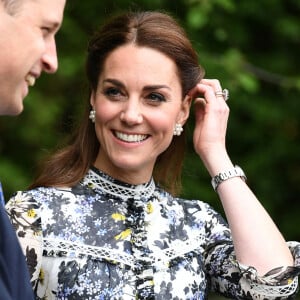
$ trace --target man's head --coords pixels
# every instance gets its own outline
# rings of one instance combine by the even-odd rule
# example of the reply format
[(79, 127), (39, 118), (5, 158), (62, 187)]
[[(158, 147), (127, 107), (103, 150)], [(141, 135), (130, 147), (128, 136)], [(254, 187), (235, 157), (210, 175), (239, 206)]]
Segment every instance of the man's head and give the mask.
[(28, 88), (33, 85), (42, 72), (53, 73), (58, 69), (57, 57), (55, 39), (55, 35), (61, 24), (63, 16), (63, 12), (66, 0), (0, 0), (0, 115), (16, 115), (22, 112), (23, 108), (23, 100), (28, 93)]

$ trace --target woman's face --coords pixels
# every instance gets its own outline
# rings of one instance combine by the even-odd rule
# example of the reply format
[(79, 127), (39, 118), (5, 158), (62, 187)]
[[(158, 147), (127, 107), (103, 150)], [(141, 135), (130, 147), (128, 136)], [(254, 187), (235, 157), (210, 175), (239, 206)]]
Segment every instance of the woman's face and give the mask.
[(174, 127), (176, 123), (184, 124), (188, 117), (190, 105), (190, 97), (182, 98), (182, 90), (175, 63), (169, 58), (157, 50), (145, 47), (140, 47), (130, 44), (115, 49), (107, 58), (103, 67), (103, 72), (100, 74), (97, 91), (91, 95), (91, 104), (96, 112), (95, 131), (100, 144), (100, 149), (95, 164), (97, 168), (118, 179), (134, 184), (144, 183), (150, 179), (156, 159), (170, 144), (172, 140)]

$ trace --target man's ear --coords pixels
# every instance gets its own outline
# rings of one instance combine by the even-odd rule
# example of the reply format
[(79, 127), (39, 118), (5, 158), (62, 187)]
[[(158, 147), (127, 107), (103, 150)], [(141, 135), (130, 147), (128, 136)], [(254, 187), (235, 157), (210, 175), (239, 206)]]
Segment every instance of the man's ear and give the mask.
[(191, 103), (192, 105), (192, 100), (191, 96), (187, 95), (186, 95), (181, 104), (181, 108), (179, 113), (177, 123), (184, 125), (188, 118), (190, 113)]

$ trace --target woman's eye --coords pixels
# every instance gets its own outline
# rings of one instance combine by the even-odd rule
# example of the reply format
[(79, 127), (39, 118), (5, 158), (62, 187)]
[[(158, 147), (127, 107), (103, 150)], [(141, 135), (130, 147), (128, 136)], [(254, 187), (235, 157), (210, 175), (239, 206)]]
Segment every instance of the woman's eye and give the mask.
[(107, 97), (112, 98), (117, 98), (122, 97), (122, 94), (120, 90), (116, 88), (112, 87), (110, 88), (108, 88), (104, 90), (104, 93)]
[(153, 103), (158, 102), (156, 103), (164, 102), (166, 101), (165, 97), (163, 95), (159, 93), (150, 93), (147, 98), (152, 102), (155, 102)]

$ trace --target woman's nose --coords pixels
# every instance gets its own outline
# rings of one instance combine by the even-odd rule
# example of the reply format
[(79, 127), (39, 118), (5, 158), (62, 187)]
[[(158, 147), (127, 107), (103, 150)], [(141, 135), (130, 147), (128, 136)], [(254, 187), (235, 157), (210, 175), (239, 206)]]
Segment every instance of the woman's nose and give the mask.
[(123, 110), (121, 111), (120, 118), (122, 122), (126, 122), (129, 125), (134, 125), (142, 123), (143, 119), (143, 118), (140, 105), (138, 101), (131, 100), (129, 99), (125, 104)]

